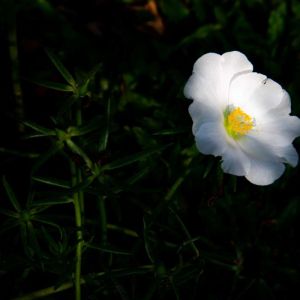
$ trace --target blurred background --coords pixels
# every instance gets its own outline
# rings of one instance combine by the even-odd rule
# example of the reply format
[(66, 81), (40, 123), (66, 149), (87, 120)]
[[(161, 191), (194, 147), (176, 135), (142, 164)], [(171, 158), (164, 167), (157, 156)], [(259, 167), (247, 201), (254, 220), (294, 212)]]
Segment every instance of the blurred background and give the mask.
[[(92, 0), (82, 1), (60, 0), (0, 0), (0, 85), (1, 89), (0, 134), (0, 169), (3, 179), (0, 188), (0, 298), (38, 299), (31, 293), (50, 287), (65, 287), (61, 292), (45, 292), (45, 299), (74, 299), (73, 285), (77, 228), (71, 198), (79, 192), (85, 199), (82, 228), (84, 243), (82, 257), (82, 299), (121, 299), (125, 300), (176, 299), (295, 299), (299, 296), (300, 269), (299, 226), (300, 215), (299, 190), (299, 167), (286, 169), (284, 175), (271, 186), (264, 187), (254, 186), (246, 180), (222, 173), (220, 159), (198, 153), (191, 130), (192, 123), (188, 113), (189, 100), (184, 98), (183, 89), (197, 58), (208, 52), (222, 53), (233, 50), (242, 51), (254, 65), (254, 69), (280, 83), (291, 94), (293, 115), (300, 115), (300, 3), (296, 0), (210, 0)], [(59, 131), (70, 132), (70, 126), (77, 132), (72, 139), (82, 150), (64, 144)], [(74, 189), (68, 161), (77, 167), (82, 177)], [(72, 112), (75, 106), (80, 107), (80, 123)], [(71, 88), (73, 78), (78, 88), (76, 94)], [(94, 169), (104, 167), (99, 176)], [(294, 144), (299, 151), (300, 145), (297, 139)]]

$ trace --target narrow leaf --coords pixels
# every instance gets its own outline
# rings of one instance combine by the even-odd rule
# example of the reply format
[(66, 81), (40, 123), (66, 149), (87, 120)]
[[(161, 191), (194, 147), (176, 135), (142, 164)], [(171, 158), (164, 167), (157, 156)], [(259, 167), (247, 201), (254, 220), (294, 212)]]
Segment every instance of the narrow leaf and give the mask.
[(23, 157), (31, 158), (35, 158), (39, 156), (39, 154), (37, 153), (33, 153), (15, 150), (9, 149), (7, 149), (0, 147), (0, 153), (4, 153), (13, 155)]
[(32, 169), (32, 174), (36, 173), (37, 170), (47, 161), (59, 151), (63, 148), (63, 144), (59, 143), (57, 143), (45, 153), (41, 155), (33, 166)]
[(152, 251), (151, 246), (151, 242), (149, 236), (149, 228), (147, 223), (146, 218), (143, 218), (144, 232), (144, 244), (146, 252), (148, 257), (151, 262), (152, 263), (156, 262), (155, 261)]
[(101, 121), (101, 117), (97, 117), (92, 120), (86, 125), (78, 127), (76, 127), (72, 128), (71, 132), (71, 136), (81, 136), (89, 133), (98, 129), (103, 125)]
[(61, 237), (63, 235), (61, 227), (57, 224), (51, 221), (47, 220), (47, 219), (40, 216), (41, 217), (35, 217), (35, 216), (31, 219), (34, 220), (36, 222), (37, 222), (54, 227), (59, 231)]
[(137, 173), (135, 174), (127, 180), (126, 185), (127, 186), (133, 185), (134, 184), (141, 179), (149, 172), (149, 168), (147, 167), (141, 170)]
[(38, 182), (53, 186), (62, 188), (67, 189), (71, 188), (70, 184), (67, 183), (67, 181), (59, 180), (55, 178), (44, 177), (34, 176), (33, 175), (32, 179)]
[(148, 150), (137, 153), (115, 161), (106, 165), (102, 167), (102, 170), (112, 170), (120, 168), (136, 162), (144, 159), (150, 156), (155, 153), (160, 152), (169, 146), (170, 145), (165, 145), (167, 146), (153, 148)]
[(59, 91), (66, 92), (74, 92), (74, 88), (71, 86), (67, 84), (59, 83), (50, 81), (35, 79), (29, 81), (43, 87)]
[(105, 151), (107, 147), (110, 127), (110, 123), (111, 105), (111, 100), (109, 97), (108, 99), (106, 111), (106, 118), (105, 127), (102, 135), (100, 139), (99, 146), (99, 151)]
[(0, 235), (20, 225), (19, 220), (13, 219), (9, 219), (9, 220), (1, 224), (0, 233)]
[(64, 66), (60, 60), (51, 50), (47, 49), (45, 50), (48, 56), (57, 69), (66, 81), (74, 88), (76, 88), (76, 82), (73, 77), (69, 72)]
[(185, 46), (185, 45), (194, 43), (196, 41), (203, 40), (209, 36), (214, 34), (222, 29), (222, 26), (219, 24), (208, 24), (199, 28), (194, 32), (186, 37), (179, 43), (178, 47), (180, 47)]
[(194, 242), (188, 230), (183, 222), (176, 212), (170, 208), (169, 209), (170, 211), (174, 216), (182, 229), (182, 230), (185, 234), (189, 241), (192, 248), (195, 253), (195, 257), (199, 257), (199, 251)]
[(17, 212), (20, 212), (22, 209), (20, 204), (17, 199), (15, 194), (11, 187), (8, 183), (5, 177), (3, 177), (2, 182), (3, 180), (3, 185), (10, 201), (13, 206)]
[(101, 251), (102, 252), (110, 253), (112, 254), (125, 255), (129, 256), (133, 254), (132, 253), (125, 251), (109, 247), (101, 247), (90, 244), (85, 244), (86, 247), (89, 248)]
[(60, 205), (64, 204), (73, 203), (73, 199), (70, 197), (60, 197), (62, 198), (45, 199), (33, 202), (33, 206), (47, 206)]
[(9, 217), (10, 217), (18, 219), (19, 218), (19, 214), (11, 210), (6, 209), (2, 208), (0, 208), (0, 213)]
[(152, 134), (155, 135), (160, 135), (162, 136), (175, 135), (184, 133), (188, 130), (184, 129), (167, 129), (165, 130), (160, 131)]
[(56, 135), (55, 131), (44, 127), (37, 124), (33, 122), (29, 121), (27, 121), (23, 122), (24, 125), (31, 128), (36, 131), (44, 135), (48, 136), (52, 136)]

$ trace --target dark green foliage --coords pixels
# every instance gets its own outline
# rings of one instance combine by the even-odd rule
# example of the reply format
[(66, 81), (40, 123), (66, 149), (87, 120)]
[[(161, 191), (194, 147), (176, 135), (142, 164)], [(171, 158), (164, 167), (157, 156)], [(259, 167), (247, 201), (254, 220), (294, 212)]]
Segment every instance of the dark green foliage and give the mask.
[[(188, 111), (189, 101), (185, 99), (182, 92), (196, 58), (205, 53), (238, 50), (246, 54), (254, 65), (255, 71), (266, 74), (283, 85), (291, 95), (293, 114), (300, 115), (300, 6), (297, 0), (275, 1), (250, 0), (240, 1), (172, 0), (142, 1), (128, 0), (76, 1), (36, 0), (2, 0), (0, 4), (0, 75), (2, 108), (0, 114), (2, 142), (0, 146), (1, 187), (0, 192), (0, 299), (35, 299), (44, 296), (48, 299), (74, 299), (75, 272), (80, 247), (82, 299), (120, 299), (124, 300), (177, 299), (299, 299), (300, 261), (299, 235), (300, 197), (298, 184), (299, 168), (288, 168), (283, 176), (270, 187), (253, 186), (243, 178), (237, 178), (221, 172), (219, 158), (201, 155), (195, 148)], [(297, 139), (294, 146), (299, 150)]]

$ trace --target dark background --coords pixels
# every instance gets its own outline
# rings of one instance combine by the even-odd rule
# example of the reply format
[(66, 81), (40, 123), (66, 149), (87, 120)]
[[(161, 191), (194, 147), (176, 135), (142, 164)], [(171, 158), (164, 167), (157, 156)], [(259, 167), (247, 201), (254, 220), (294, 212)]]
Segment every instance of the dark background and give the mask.
[[(54, 137), (28, 138), (35, 131), (23, 123), (28, 120), (50, 129), (65, 129), (77, 123), (68, 114), (72, 109), (70, 94), (47, 88), (41, 81), (66, 83), (44, 49), (51, 49), (79, 83), (90, 75), (89, 86), (80, 99), (84, 124), (97, 123), (95, 130), (74, 139), (85, 151), (93, 162), (102, 166), (125, 158), (125, 165), (103, 173), (99, 180), (82, 190), (85, 195), (84, 241), (100, 247), (96, 249), (86, 248), (83, 254), (82, 273), (87, 283), (83, 285), (83, 299), (296, 299), (299, 295), (300, 268), (299, 227), (300, 208), (299, 197), (299, 168), (288, 167), (283, 176), (272, 185), (265, 187), (254, 186), (246, 180), (221, 173), (220, 159), (202, 155), (196, 150), (191, 130), (192, 123), (188, 113), (189, 100), (184, 99), (182, 91), (197, 58), (207, 52), (223, 53), (234, 49), (243, 52), (254, 65), (254, 71), (265, 74), (282, 85), (291, 95), (293, 115), (300, 115), (300, 2), (295, 0), (278, 1), (246, 0), (242, 1), (172, 0), (143, 1), (123, 0), (56, 1), (0, 0), (0, 75), (1, 91), (0, 134), (0, 162), (1, 174), (15, 194), (22, 208), (17, 214), (3, 182), (0, 189), (1, 227), (0, 234), (0, 299), (9, 299), (55, 285), (71, 282), (75, 259), (76, 231), (72, 204), (60, 202), (70, 196), (70, 191), (41, 182), (35, 178), (52, 178), (56, 182), (71, 182), (67, 157), (76, 163), (86, 178), (90, 175), (80, 156), (67, 149), (52, 155), (45, 155), (54, 143)], [(100, 196), (105, 199), (107, 223), (107, 241), (103, 241), (103, 224), (98, 201)], [(63, 292), (48, 295), (45, 299), (72, 299), (74, 290), (70, 288)], [(108, 136), (107, 147), (101, 147), (106, 132)], [(151, 267), (148, 272), (136, 272), (146, 265)], [(22, 92), (21, 97), (15, 94), (19, 86)], [(299, 151), (300, 145), (296, 139), (294, 145)], [(38, 222), (36, 216), (47, 222)], [(109, 118), (109, 131), (105, 127)], [(150, 156), (149, 149), (156, 149)]]

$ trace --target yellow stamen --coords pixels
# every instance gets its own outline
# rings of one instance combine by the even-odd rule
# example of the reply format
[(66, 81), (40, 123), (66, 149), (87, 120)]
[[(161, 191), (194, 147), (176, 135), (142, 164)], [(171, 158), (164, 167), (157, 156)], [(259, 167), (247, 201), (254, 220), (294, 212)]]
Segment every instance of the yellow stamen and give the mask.
[(227, 109), (224, 114), (224, 125), (229, 136), (230, 136), (235, 139), (238, 139), (247, 134), (254, 126), (254, 122), (252, 118), (241, 109), (238, 107), (231, 110)]

